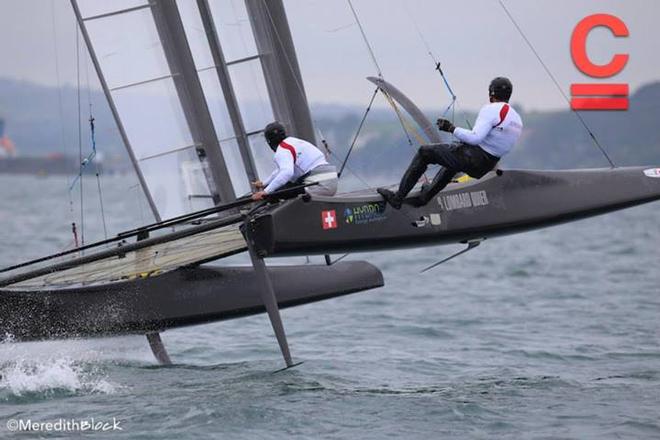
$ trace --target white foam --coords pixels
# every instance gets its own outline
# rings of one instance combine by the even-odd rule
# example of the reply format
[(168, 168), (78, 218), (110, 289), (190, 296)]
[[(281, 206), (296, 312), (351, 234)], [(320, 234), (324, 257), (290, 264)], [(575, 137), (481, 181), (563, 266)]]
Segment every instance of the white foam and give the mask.
[(119, 387), (109, 381), (96, 370), (86, 371), (84, 366), (69, 358), (60, 358), (37, 362), (21, 359), (0, 365), (0, 373), (2, 377), (0, 381), (0, 388), (8, 391), (12, 394), (19, 396), (29, 393), (47, 393), (51, 391), (61, 391), (73, 393), (92, 393), (113, 394)]
[(35, 393), (62, 392), (76, 394), (111, 394), (123, 387), (107, 379), (107, 374), (98, 365), (99, 360), (107, 360), (109, 353), (98, 350), (87, 341), (62, 341), (51, 343), (36, 343), (20, 344), (12, 343), (10, 338), (5, 338), (0, 345), (0, 390), (18, 396)]

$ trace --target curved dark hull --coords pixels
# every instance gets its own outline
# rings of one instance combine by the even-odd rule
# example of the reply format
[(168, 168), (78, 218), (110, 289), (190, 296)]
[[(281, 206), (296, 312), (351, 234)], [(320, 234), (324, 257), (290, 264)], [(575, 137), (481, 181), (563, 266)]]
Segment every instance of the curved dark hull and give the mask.
[(406, 203), (399, 211), (385, 204), (380, 196), (373, 192), (330, 198), (315, 198), (305, 201), (302, 197), (275, 207), (261, 214), (248, 224), (250, 236), (262, 256), (369, 251), (454, 243), (515, 233), (584, 218), (660, 199), (660, 171), (645, 166), (611, 169), (548, 171), (515, 171), (493, 172), (481, 179), (450, 185), (428, 204), (418, 208)]
[[(0, 334), (11, 336), (17, 341), (112, 335), (131, 333), (147, 333), (178, 327), (236, 318), (265, 312), (260, 293), (261, 288), (251, 267), (222, 268), (201, 266), (196, 268), (184, 268), (151, 278), (96, 286), (46, 291), (28, 292), (0, 290)], [(285, 308), (383, 286), (382, 272), (367, 262), (356, 261), (330, 265), (313, 265), (268, 267), (280, 308)]]

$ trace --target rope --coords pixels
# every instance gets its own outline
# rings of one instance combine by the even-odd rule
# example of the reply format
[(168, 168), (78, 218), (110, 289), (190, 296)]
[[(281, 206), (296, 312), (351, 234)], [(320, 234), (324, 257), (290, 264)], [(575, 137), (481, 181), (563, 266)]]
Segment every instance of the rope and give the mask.
[[(426, 141), (408, 121), (401, 113), (396, 103), (392, 97), (387, 93), (385, 91), (381, 90), (385, 97), (388, 102), (392, 107), (397, 116), (403, 130), (406, 135), (409, 145), (414, 149), (408, 130), (410, 129), (420, 145), (424, 145)], [(428, 176), (424, 172), (423, 177), (425, 183), (429, 182)]]
[(393, 98), (387, 93), (385, 91), (381, 90), (387, 101), (391, 106), (396, 114), (403, 130), (406, 135), (409, 145), (414, 148), (412, 140), (410, 136), (410, 132), (411, 132), (419, 144), (423, 145), (427, 142), (418, 132), (408, 121), (403, 115), (397, 105)]
[[(455, 109), (457, 106), (457, 96), (455, 93), (441, 67), (441, 64), (438, 60), (421, 30), (417, 22), (411, 12), (406, 2), (403, 2), (407, 13), (419, 37), (426, 49), (427, 53), (432, 60), (436, 70), (439, 74), (451, 98), (451, 102), (446, 108), (442, 115), (446, 116), (451, 109), (452, 114), (451, 119), (453, 123), (455, 120)], [(472, 126), (467, 117), (466, 113), (462, 111), (463, 116), (468, 127), (472, 130)]]
[(370, 111), (376, 96), (379, 90), (377, 86), (372, 95), (369, 103), (363, 115), (348, 151), (341, 165), (340, 169), (338, 173), (338, 178), (341, 178), (344, 168), (345, 168), (351, 154), (361, 131), (368, 115)]
[[(58, 96), (58, 107), (60, 126), (61, 147), (64, 149), (67, 143), (65, 133), (63, 95), (62, 97), (61, 77), (59, 63), (59, 53), (57, 27), (55, 16), (55, 0), (51, 0), (51, 16), (53, 49), (54, 51), (55, 75), (57, 84)], [(78, 239), (75, 224), (75, 220), (74, 205), (70, 189), (68, 192), (69, 204), (69, 213), (71, 217), (71, 223), (73, 231), (74, 241), (74, 245), (78, 247)]]
[(354, 7), (351, 0), (347, 0), (348, 4), (350, 8), (361, 33), (362, 37), (367, 48), (373, 63), (377, 71), (380, 78), (383, 78), (383, 75), (370, 43), (368, 39)]
[[(94, 117), (93, 117), (90, 82), (89, 67), (90, 62), (85, 62), (85, 72), (87, 93), (87, 97), (89, 112), (90, 133), (90, 137), (92, 148), (94, 155), (92, 159), (96, 156), (96, 147)], [(108, 233), (104, 207), (102, 188), (98, 161), (94, 161), (96, 182), (99, 198), (100, 208), (104, 233), (104, 238), (108, 239)], [(90, 55), (86, 52), (88, 56)]]
[[(94, 160), (95, 168), (95, 174), (97, 183), (97, 187), (99, 195), (99, 199), (102, 221), (104, 232), (104, 236), (107, 240), (108, 234), (104, 207), (102, 190), (98, 162)], [(96, 152), (95, 127), (94, 123), (95, 119), (92, 115), (92, 107), (90, 101), (90, 118), (89, 116), (91, 142), (92, 146), (92, 159), (94, 159)]]
[[(519, 33), (531, 50), (545, 71), (554, 83), (557, 88), (570, 108), (570, 101), (553, 74), (534, 47), (505, 5), (502, 0), (497, 0), (506, 14), (516, 28)], [(578, 111), (571, 109), (571, 110), (577, 117), (591, 138), (595, 145), (600, 151), (612, 167), (615, 168), (616, 166), (604, 148), (600, 143), (586, 122)]]
[[(82, 139), (81, 103), (80, 82), (80, 44), (79, 39), (80, 33), (76, 22), (76, 62), (77, 84), (77, 93), (78, 137), (79, 159), (81, 164), (80, 171), (78, 176), (82, 177), (83, 166)], [(84, 245), (84, 211), (83, 188), (83, 179), (80, 178), (80, 228), (81, 244)], [(74, 179), (74, 184), (78, 179), (79, 178)], [(69, 189), (71, 190), (73, 186)]]

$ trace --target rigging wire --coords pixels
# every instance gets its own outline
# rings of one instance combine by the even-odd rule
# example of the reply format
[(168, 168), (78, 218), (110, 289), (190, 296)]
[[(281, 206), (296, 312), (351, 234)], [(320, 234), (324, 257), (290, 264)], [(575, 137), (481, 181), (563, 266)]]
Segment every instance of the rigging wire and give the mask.
[(377, 86), (372, 95), (369, 103), (362, 117), (347, 153), (341, 164), (338, 174), (338, 178), (341, 178), (344, 169), (352, 152), (361, 131), (375, 99), (380, 89)]
[[(515, 19), (509, 11), (502, 0), (498, 0), (500, 5), (523, 39), (553, 82), (566, 102), (570, 105), (570, 101), (555, 77), (543, 60), (523, 31)], [(591, 138), (597, 148), (598, 148), (609, 163), (612, 168), (617, 168), (605, 149), (600, 143), (582, 116), (578, 111), (571, 109), (572, 112), (576, 115), (580, 122)]]
[[(79, 42), (78, 33), (77, 35), (77, 66), (78, 110), (78, 136), (80, 164), (78, 173), (69, 186), (69, 194), (71, 193), (78, 182), (80, 182), (81, 194), (81, 244), (84, 245), (84, 216), (83, 211), (84, 207), (83, 202), (83, 172), (90, 163), (94, 163), (95, 169), (95, 174), (99, 199), (102, 222), (105, 238), (108, 237), (107, 223), (106, 221), (99, 167), (98, 163), (95, 159), (97, 155), (95, 132), (95, 119), (93, 115), (93, 108), (91, 100), (91, 91), (88, 66), (85, 62), (85, 69), (87, 89), (87, 96), (89, 112), (90, 136), (92, 150), (83, 160), (82, 145), (82, 115), (81, 92), (80, 69)], [(72, 210), (73, 202), (70, 200)]]
[(419, 144), (425, 144), (426, 142), (414, 127), (412, 127), (408, 120), (404, 117), (394, 99), (385, 91), (381, 89), (381, 91), (385, 97), (387, 101), (393, 109), (404, 132), (406, 136), (409, 145), (413, 148), (414, 147), (410, 134), (411, 132)]
[[(346, 0), (349, 6), (359, 29), (363, 40), (368, 50), (369, 54), (378, 74), (379, 78), (383, 79), (382, 69), (381, 69), (368, 38), (351, 0)], [(408, 129), (402, 115), (393, 99), (385, 91), (381, 89), (381, 91), (390, 105), (391, 105), (397, 117), (406, 137), (407, 141), (411, 148), (415, 149)], [(417, 138), (421, 145), (425, 143), (423, 139)], [(375, 91), (379, 91), (378, 87)], [(415, 135), (415, 130), (412, 131)]]
[(96, 147), (95, 128), (93, 112), (93, 108), (91, 96), (90, 78), (89, 71), (89, 62), (85, 62), (85, 69), (88, 105), (89, 110), (90, 138), (92, 149), (92, 155), (90, 155), (90, 161), (94, 162), (96, 180), (103, 228), (104, 232), (104, 237), (108, 239), (108, 233), (104, 205), (100, 174), (99, 163), (96, 159), (97, 151)]
[[(61, 75), (59, 63), (59, 53), (57, 28), (55, 14), (55, 0), (51, 0), (50, 10), (51, 14), (52, 35), (55, 69), (55, 73), (58, 95), (58, 107), (60, 127), (61, 148), (66, 149), (67, 142), (66, 138), (65, 127), (64, 108), (61, 81)], [(69, 206), (69, 213), (71, 218), (71, 222), (73, 237), (73, 245), (78, 248), (78, 239), (76, 229), (74, 206), (71, 191), (67, 191)], [(67, 188), (69, 185), (67, 181)]]
[(367, 37), (363, 27), (351, 0), (346, 0), (351, 10), (362, 36), (364, 42), (367, 48), (370, 55), (372, 61), (377, 71), (379, 78), (383, 78), (382, 70), (381, 69), (376, 58), (371, 45)]
[[(108, 233), (105, 215), (102, 190), (98, 162), (92, 156), (92, 160), (94, 160), (95, 167), (95, 172), (97, 183), (97, 187), (99, 195), (100, 208), (101, 214), (104, 233), (104, 236), (107, 240), (108, 236)], [(96, 147), (94, 118), (92, 114), (92, 107), (90, 101), (90, 112), (89, 116), (90, 130), (90, 134), (93, 152), (94, 156), (96, 155)]]
[[(452, 114), (451, 119), (453, 123), (455, 120), (455, 110), (458, 106), (457, 101), (457, 96), (450, 84), (441, 66), (441, 63), (435, 55), (428, 41), (425, 37), (413, 15), (405, 2), (403, 2), (406, 11), (419, 37), (432, 61), (442, 80), (452, 100), (443, 113), (443, 117), (447, 115), (451, 109)], [(472, 130), (472, 125), (467, 117), (467, 114), (463, 111), (461, 111), (468, 127)]]
[(82, 139), (82, 116), (81, 103), (80, 80), (80, 36), (77, 22), (75, 26), (76, 36), (75, 42), (76, 44), (76, 63), (77, 85), (77, 108), (78, 130), (78, 143), (80, 167), (80, 212), (80, 230), (81, 244), (84, 245), (84, 211), (83, 188), (82, 170), (83, 166)]

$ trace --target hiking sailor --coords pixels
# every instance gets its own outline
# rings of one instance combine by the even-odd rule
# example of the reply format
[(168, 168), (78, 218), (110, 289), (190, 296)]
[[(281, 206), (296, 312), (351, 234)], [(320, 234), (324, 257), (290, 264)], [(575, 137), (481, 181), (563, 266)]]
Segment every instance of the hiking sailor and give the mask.
[(508, 78), (496, 77), (489, 85), (489, 103), (482, 107), (472, 130), (456, 127), (448, 120), (440, 118), (437, 122), (439, 130), (452, 133), (461, 143), (422, 145), (415, 156), (402, 178), (397, 193), (381, 187), (377, 190), (393, 208), (399, 209), (407, 194), (411, 191), (430, 164), (438, 164), (442, 166), (430, 184), (423, 185), (419, 196), (411, 201), (414, 205), (421, 206), (426, 204), (449, 183), (458, 172), (463, 172), (474, 178), (479, 179), (494, 168), (500, 159), (509, 152), (517, 141), (522, 131), (522, 122), (520, 116), (508, 103), (512, 93), (512, 84)]
[(338, 177), (335, 166), (328, 164), (322, 151), (312, 144), (304, 140), (287, 135), (283, 125), (275, 121), (267, 125), (263, 132), (268, 144), (273, 151), (276, 168), (266, 180), (253, 182), (256, 191), (252, 196), (252, 200), (260, 200), (267, 195), (287, 185), (299, 185), (317, 182), (317, 185), (310, 186), (305, 189), (308, 193), (315, 195), (334, 196), (337, 190)]

